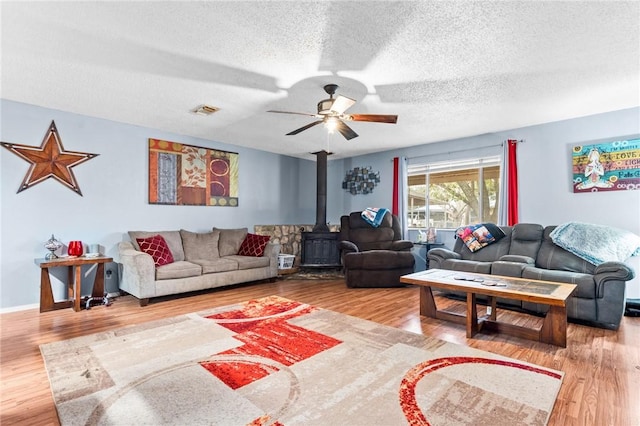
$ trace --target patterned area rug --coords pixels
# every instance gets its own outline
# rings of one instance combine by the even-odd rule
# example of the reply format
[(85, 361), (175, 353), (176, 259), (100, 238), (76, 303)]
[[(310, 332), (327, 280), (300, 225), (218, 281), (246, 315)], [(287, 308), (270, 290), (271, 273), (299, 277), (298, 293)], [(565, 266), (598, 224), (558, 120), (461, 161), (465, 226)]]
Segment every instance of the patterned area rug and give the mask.
[(543, 425), (547, 423), (563, 378), (563, 373), (348, 316), (275, 296), (239, 304), (151, 322), (41, 346), (59, 417), (62, 425), (286, 425)]

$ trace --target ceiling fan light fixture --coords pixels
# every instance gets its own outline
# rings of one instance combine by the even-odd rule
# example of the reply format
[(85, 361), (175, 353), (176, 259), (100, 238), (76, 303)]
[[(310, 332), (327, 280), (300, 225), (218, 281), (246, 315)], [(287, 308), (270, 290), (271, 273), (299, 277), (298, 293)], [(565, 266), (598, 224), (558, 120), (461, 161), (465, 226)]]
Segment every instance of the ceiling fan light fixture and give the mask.
[(200, 115), (210, 115), (220, 110), (220, 108), (204, 104), (203, 104), (191, 110), (191, 112)]
[(327, 117), (324, 122), (324, 125), (330, 134), (334, 133), (338, 126), (338, 119), (335, 117)]
[(332, 110), (332, 107), (335, 100), (335, 99), (330, 98), (332, 99), (327, 99), (320, 101), (317, 105), (317, 110), (319, 115), (327, 115), (331, 114)]
[(397, 123), (397, 115), (365, 114), (345, 114), (345, 111), (355, 104), (357, 100), (341, 95), (334, 98), (335, 92), (338, 86), (334, 84), (328, 84), (324, 86), (324, 90), (331, 98), (320, 101), (317, 105), (317, 114), (311, 114), (307, 113), (275, 110), (270, 110), (267, 112), (311, 116), (319, 119), (302, 127), (285, 134), (288, 135), (296, 135), (303, 131), (322, 123), (329, 133), (333, 133), (337, 130), (345, 139), (351, 140), (359, 135), (342, 120), (367, 122), (390, 123)]

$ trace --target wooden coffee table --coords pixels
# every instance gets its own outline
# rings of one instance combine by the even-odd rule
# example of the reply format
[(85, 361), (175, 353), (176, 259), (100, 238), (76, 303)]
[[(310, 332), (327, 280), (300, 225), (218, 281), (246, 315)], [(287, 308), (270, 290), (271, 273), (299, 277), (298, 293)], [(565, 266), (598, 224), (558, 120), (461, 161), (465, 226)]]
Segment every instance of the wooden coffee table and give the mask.
[[(436, 269), (431, 269), (403, 276), (399, 279), (402, 283), (420, 285), (420, 314), (428, 317), (452, 321), (457, 323), (466, 324), (466, 334), (469, 339), (482, 329), (491, 330), (538, 341), (566, 347), (566, 336), (567, 322), (566, 303), (567, 299), (577, 287), (577, 285), (554, 282)], [(549, 305), (549, 309), (540, 328), (534, 329), (497, 321), (496, 312), (496, 297)], [(466, 315), (437, 309), (432, 292), (432, 287), (463, 292), (466, 293)], [(488, 304), (491, 308), (490, 314), (478, 318), (476, 295), (488, 295)]]

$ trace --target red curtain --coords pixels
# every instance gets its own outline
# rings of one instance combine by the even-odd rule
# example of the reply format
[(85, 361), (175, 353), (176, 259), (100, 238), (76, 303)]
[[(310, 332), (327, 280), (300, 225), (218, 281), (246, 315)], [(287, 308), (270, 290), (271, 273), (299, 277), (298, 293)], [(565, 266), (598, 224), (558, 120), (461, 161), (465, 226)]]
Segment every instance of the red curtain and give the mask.
[(510, 226), (515, 225), (518, 221), (518, 188), (517, 165), (517, 148), (518, 140), (508, 140), (507, 182), (507, 225)]
[(400, 185), (399, 178), (399, 157), (394, 157), (393, 162), (393, 183), (392, 206), (392, 214), (397, 216), (399, 213), (399, 183)]

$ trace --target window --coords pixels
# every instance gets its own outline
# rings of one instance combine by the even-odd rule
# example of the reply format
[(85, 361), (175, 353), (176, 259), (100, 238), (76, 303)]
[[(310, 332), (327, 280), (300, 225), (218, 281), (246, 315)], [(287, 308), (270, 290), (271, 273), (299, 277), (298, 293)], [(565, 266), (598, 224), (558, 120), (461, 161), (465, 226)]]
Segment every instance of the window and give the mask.
[(489, 157), (479, 159), (418, 165), (409, 165), (408, 170), (408, 198), (407, 221), (409, 228), (421, 228), (434, 227), (442, 229), (454, 229), (467, 224), (482, 222), (497, 223), (498, 217), (500, 174), (500, 157)]

